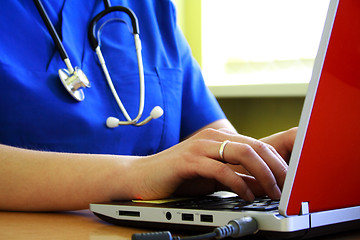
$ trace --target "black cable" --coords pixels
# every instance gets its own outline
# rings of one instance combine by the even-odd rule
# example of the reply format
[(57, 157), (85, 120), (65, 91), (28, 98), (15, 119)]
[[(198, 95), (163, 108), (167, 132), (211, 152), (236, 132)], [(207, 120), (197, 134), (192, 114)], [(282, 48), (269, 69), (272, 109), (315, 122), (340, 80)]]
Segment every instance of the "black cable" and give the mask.
[(180, 240), (198, 240), (209, 239), (214, 238), (218, 235), (214, 232), (210, 232), (212, 233), (208, 233), (200, 235), (185, 237), (180, 238)]
[(251, 217), (244, 217), (240, 219), (231, 220), (227, 225), (220, 227), (217, 228), (213, 231), (217, 234), (216, 239), (221, 239), (227, 237), (237, 238), (257, 233), (258, 229), (258, 225), (255, 219)]
[(251, 217), (244, 217), (240, 219), (231, 220), (227, 225), (214, 229), (214, 231), (206, 234), (199, 235), (187, 237), (172, 237), (171, 233), (167, 231), (165, 232), (157, 232), (134, 234), (132, 236), (132, 240), (196, 240), (211, 239), (215, 238), (218, 239), (222, 239), (228, 237), (237, 238), (252, 234), (254, 234), (258, 231), (258, 227), (257, 223), (255, 219)]
[(110, 0), (103, 0), (105, 7), (105, 9), (107, 9), (111, 7), (111, 5)]
[(64, 60), (68, 58), (68, 55), (55, 29), (46, 12), (40, 0), (34, 0), (34, 2), (45, 24), (52, 38), (60, 53), (61, 58)]

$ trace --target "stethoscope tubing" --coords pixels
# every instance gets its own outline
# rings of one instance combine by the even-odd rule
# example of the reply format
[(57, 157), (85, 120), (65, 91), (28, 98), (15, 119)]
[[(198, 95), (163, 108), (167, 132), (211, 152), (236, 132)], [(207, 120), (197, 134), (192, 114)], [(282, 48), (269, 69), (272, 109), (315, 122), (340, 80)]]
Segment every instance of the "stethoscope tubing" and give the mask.
[(140, 87), (139, 85), (140, 95), (139, 104), (139, 108), (137, 116), (133, 119), (130, 117), (122, 102), (119, 97), (111, 79), (108, 69), (107, 69), (105, 61), (101, 51), (100, 46), (96, 47), (95, 51), (97, 55), (101, 66), (110, 89), (119, 107), (127, 121), (119, 121), (120, 126), (121, 125), (131, 125), (136, 124), (141, 117), (143, 112), (144, 107), (145, 95), (145, 88), (144, 73), (141, 54), (141, 43), (138, 34), (134, 34), (134, 39), (136, 48), (136, 52), (138, 61), (139, 81)]
[(39, 11), (40, 15), (44, 22), (59, 52), (62, 59), (65, 63), (67, 67), (70, 74), (74, 73), (74, 69), (71, 64), (70, 60), (66, 51), (61, 41), (60, 40), (59, 36), (56, 31), (47, 14), (40, 0), (34, 0), (35, 5)]
[[(153, 108), (150, 114), (145, 120), (138, 122), (143, 114), (145, 97), (145, 85), (143, 63), (141, 53), (141, 43), (139, 35), (139, 29), (137, 17), (133, 11), (125, 7), (119, 6), (111, 7), (109, 0), (104, 0), (105, 9), (94, 17), (91, 21), (89, 26), (88, 35), (89, 41), (92, 48), (96, 53), (107, 82), (116, 102), (127, 121), (121, 121), (113, 117), (109, 117), (106, 122), (106, 124), (110, 129), (120, 125), (126, 125), (141, 126), (147, 123), (151, 120), (162, 116), (163, 112), (162, 108), (158, 106)], [(139, 78), (139, 107), (137, 116), (133, 119), (131, 118), (119, 97), (112, 81), (100, 48), (100, 36), (98, 41), (95, 36), (97, 23), (101, 18), (110, 13), (116, 11), (125, 12), (131, 20), (132, 26), (132, 33), (134, 37), (138, 66)], [(84, 96), (82, 87), (90, 87), (90, 83), (84, 73), (77, 67), (73, 68), (70, 61), (67, 53), (40, 0), (33, 0), (52, 38), (59, 51), (61, 57), (68, 69), (68, 72), (64, 69), (59, 69), (59, 76), (64, 86), (67, 90), (76, 100), (80, 101), (84, 100)]]
[(90, 23), (89, 27), (88, 36), (90, 44), (94, 51), (95, 51), (99, 44), (96, 38), (96, 25), (99, 20), (103, 17), (110, 13), (115, 11), (119, 11), (124, 12), (130, 17), (132, 25), (132, 32), (134, 36), (135, 34), (139, 35), (139, 29), (138, 20), (134, 12), (131, 10), (127, 8), (120, 6), (114, 6), (116, 7), (111, 7), (107, 8), (95, 16)]
[[(90, 44), (95, 52), (97, 56), (101, 66), (110, 89), (113, 95), (115, 100), (127, 121), (118, 121), (119, 125), (130, 125), (141, 126), (137, 124), (137, 123), (141, 117), (144, 109), (145, 93), (145, 86), (143, 65), (141, 53), (141, 42), (139, 36), (139, 29), (137, 17), (133, 11), (127, 8), (120, 6), (113, 7), (107, 7), (106, 9), (95, 16), (90, 23), (89, 27), (88, 36)], [(133, 119), (130, 117), (120, 98), (117, 93), (112, 81), (103, 56), (100, 47), (99, 42), (96, 38), (96, 25), (99, 20), (108, 14), (115, 11), (119, 11), (124, 12), (130, 17), (132, 25), (132, 33), (134, 37), (138, 66), (139, 78), (139, 91), (140, 91), (138, 112), (137, 116)]]

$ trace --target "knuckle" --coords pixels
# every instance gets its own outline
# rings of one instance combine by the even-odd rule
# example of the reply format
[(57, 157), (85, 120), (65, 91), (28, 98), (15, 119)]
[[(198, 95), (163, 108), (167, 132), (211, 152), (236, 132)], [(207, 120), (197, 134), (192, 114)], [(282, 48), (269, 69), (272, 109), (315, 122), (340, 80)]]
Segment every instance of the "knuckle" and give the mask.
[(269, 144), (265, 144), (267, 148), (269, 148), (271, 151), (276, 152), (277, 151), (273, 146)]
[(191, 167), (195, 164), (197, 163), (197, 158), (192, 152), (188, 151), (184, 153), (183, 153), (181, 161), (177, 162), (184, 167), (186, 166), (187, 167)]
[(204, 129), (198, 133), (198, 136), (201, 138), (215, 138), (213, 137), (217, 136), (218, 132), (218, 130), (211, 128), (207, 128), (205, 129)]
[(227, 134), (234, 135), (235, 134), (234, 131), (233, 131), (228, 128), (221, 128), (219, 129), (217, 130), (219, 131)]
[[(185, 151), (187, 152), (184, 152), (182, 156), (182, 160), (184, 161), (184, 164), (192, 164), (194, 162), (194, 158), (193, 154), (189, 151)], [(182, 162), (181, 164), (183, 164)]]
[(173, 169), (181, 175), (179, 176), (186, 178), (191, 177), (197, 174), (198, 164), (198, 159), (191, 154), (186, 152), (180, 160), (176, 162), (175, 161)]
[(189, 141), (187, 147), (185, 151), (182, 151), (182, 155), (183, 163), (189, 165), (197, 164), (199, 160), (199, 157), (205, 156), (206, 154), (206, 146), (208, 141), (206, 139), (200, 138), (198, 139), (194, 139), (191, 141)]
[(240, 147), (241, 154), (245, 156), (250, 156), (254, 154), (254, 150), (250, 145), (246, 144), (241, 144)]
[(192, 154), (199, 155), (203, 155), (203, 154), (205, 151), (206, 146), (208, 141), (206, 139), (200, 138), (201, 139), (196, 139), (192, 141), (191, 142), (189, 148), (189, 152)]
[(254, 140), (252, 144), (255, 150), (256, 149), (257, 151), (264, 152), (262, 151), (267, 151), (269, 147), (267, 144), (259, 140)]

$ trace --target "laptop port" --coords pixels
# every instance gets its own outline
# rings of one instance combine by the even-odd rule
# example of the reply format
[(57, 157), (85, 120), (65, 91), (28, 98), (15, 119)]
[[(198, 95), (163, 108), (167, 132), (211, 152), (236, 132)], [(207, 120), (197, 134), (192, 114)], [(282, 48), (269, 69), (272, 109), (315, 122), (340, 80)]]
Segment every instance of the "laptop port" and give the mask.
[(138, 211), (131, 211), (119, 210), (118, 214), (121, 216), (125, 216), (136, 217), (140, 217), (140, 212)]
[(213, 222), (213, 216), (211, 215), (200, 215), (200, 221), (203, 222)]
[(189, 214), (183, 213), (182, 216), (182, 220), (185, 221), (194, 221), (194, 215), (193, 214)]

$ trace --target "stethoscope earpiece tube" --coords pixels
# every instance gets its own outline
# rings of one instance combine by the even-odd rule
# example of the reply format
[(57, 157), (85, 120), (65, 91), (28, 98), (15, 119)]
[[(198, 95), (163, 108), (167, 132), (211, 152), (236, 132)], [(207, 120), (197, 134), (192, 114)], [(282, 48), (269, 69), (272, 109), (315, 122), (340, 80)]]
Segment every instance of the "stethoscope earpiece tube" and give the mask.
[(125, 7), (119, 6), (113, 6), (115, 7), (111, 7), (107, 8), (103, 11), (96, 15), (90, 23), (89, 27), (88, 36), (92, 49), (95, 51), (99, 44), (96, 38), (96, 25), (99, 20), (106, 15), (112, 12), (119, 11), (124, 12), (130, 17), (132, 25), (133, 30), (132, 34), (139, 34), (139, 27), (137, 18), (134, 12), (130, 9)]
[[(144, 110), (145, 92), (144, 72), (141, 51), (141, 42), (139, 36), (139, 29), (137, 17), (133, 11), (127, 8), (119, 6), (114, 7), (106, 7), (106, 9), (95, 16), (91, 22), (89, 26), (88, 36), (90, 44), (94, 51), (95, 51), (109, 87), (118, 106), (125, 117), (126, 121), (121, 121), (115, 117), (111, 117), (107, 118), (106, 123), (107, 128), (114, 128), (120, 125), (126, 125), (141, 126), (149, 122), (150, 120), (155, 119), (163, 115), (163, 109), (158, 106), (154, 107), (150, 114), (144, 121), (138, 122), (140, 119)], [(115, 88), (106, 65), (105, 60), (101, 51), (99, 42), (101, 41), (96, 38), (96, 25), (100, 19), (110, 13), (115, 11), (119, 11), (125, 13), (130, 17), (132, 25), (134, 40), (138, 64), (140, 97), (139, 98), (139, 107), (137, 116), (133, 119), (130, 117), (118, 95)]]

